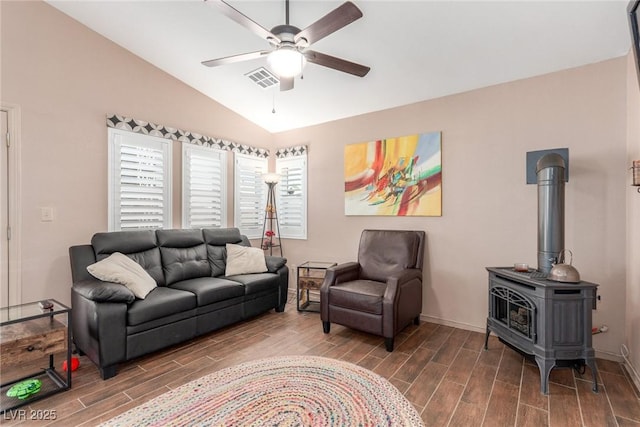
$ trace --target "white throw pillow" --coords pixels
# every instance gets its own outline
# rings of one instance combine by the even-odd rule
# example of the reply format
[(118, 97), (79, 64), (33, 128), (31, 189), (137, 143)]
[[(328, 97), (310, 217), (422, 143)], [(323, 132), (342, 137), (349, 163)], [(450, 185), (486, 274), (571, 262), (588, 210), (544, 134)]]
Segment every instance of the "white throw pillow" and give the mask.
[(225, 276), (229, 276), (241, 274), (246, 274), (268, 272), (264, 253), (261, 249), (234, 244), (226, 244), (227, 255)]
[(122, 284), (132, 291), (137, 298), (144, 299), (157, 285), (154, 279), (135, 261), (122, 253), (115, 252), (108, 257), (87, 267), (87, 271), (95, 277), (101, 280)]

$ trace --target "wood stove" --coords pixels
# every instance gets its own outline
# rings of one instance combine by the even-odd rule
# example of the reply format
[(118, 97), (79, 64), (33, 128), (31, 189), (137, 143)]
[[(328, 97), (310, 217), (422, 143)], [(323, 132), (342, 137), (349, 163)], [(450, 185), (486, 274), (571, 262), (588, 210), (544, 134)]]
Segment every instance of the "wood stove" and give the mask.
[(565, 361), (590, 366), (593, 376), (593, 392), (598, 391), (597, 376), (591, 332), (593, 303), (597, 284), (582, 281), (578, 283), (564, 283), (547, 280), (544, 273), (534, 270), (526, 272), (516, 272), (513, 268), (503, 267), (487, 267), (489, 274), (489, 311), (486, 330), (485, 349), (487, 349), (489, 335), (491, 331), (504, 342), (525, 354), (534, 356), (540, 371), (541, 381), (541, 392), (547, 395), (549, 374), (553, 367)]

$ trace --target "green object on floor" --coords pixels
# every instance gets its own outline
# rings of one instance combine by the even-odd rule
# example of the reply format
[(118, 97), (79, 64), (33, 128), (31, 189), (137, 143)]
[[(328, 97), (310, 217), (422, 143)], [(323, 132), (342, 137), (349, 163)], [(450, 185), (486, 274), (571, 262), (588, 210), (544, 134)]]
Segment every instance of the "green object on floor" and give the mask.
[(41, 388), (42, 384), (40, 380), (36, 379), (30, 379), (14, 384), (6, 393), (8, 397), (16, 397), (19, 399), (25, 399), (39, 392)]

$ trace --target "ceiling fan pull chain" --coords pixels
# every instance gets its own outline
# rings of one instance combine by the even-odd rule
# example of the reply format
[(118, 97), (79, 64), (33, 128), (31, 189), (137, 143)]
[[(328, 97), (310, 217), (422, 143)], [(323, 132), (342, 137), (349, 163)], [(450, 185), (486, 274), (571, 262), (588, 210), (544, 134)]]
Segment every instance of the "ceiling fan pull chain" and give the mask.
[(276, 113), (275, 106), (275, 90), (272, 95), (272, 114), (275, 114)]
[(300, 57), (300, 68), (301, 72), (300, 75), (300, 79), (303, 80), (304, 78), (303, 69), (304, 71), (304, 57), (302, 54)]

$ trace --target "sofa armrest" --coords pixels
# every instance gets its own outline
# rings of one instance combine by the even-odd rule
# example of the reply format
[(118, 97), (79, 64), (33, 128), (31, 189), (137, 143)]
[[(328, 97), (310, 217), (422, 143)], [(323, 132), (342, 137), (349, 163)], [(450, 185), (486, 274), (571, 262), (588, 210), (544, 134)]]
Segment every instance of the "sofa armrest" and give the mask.
[(74, 283), (79, 281), (91, 279), (93, 278), (87, 270), (86, 267), (96, 262), (95, 254), (92, 245), (76, 245), (69, 248), (70, 263), (71, 267), (72, 279)]
[(121, 284), (110, 282), (101, 281), (96, 279), (83, 280), (73, 284), (73, 290), (86, 299), (96, 302), (119, 302), (129, 304), (135, 300), (135, 294), (125, 286)]
[(279, 289), (278, 304), (275, 310), (280, 312), (284, 311), (285, 305), (288, 299), (289, 273), (289, 267), (285, 264), (276, 270), (275, 272), (279, 277)]
[(116, 365), (126, 360), (127, 345), (126, 340), (126, 323), (128, 304), (121, 302), (97, 302), (86, 298), (78, 292), (78, 289), (86, 288), (86, 286), (72, 287), (71, 295), (72, 303), (72, 331), (73, 341), (77, 349), (88, 356), (99, 368), (101, 376), (105, 379), (115, 374)]
[(269, 273), (277, 273), (280, 268), (286, 265), (287, 261), (287, 259), (282, 257), (272, 256), (266, 255), (265, 258), (266, 265)]

